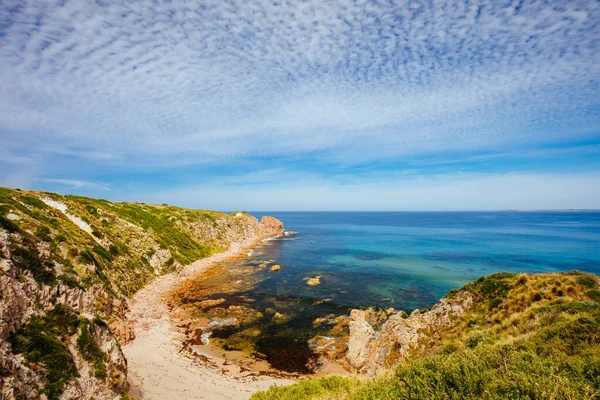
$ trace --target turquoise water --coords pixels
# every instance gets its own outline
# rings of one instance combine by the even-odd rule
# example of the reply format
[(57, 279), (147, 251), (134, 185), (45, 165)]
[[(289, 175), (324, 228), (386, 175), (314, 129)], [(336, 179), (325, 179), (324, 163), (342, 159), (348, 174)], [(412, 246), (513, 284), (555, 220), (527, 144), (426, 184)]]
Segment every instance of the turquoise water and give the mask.
[[(236, 349), (238, 339), (251, 342), (256, 356), (267, 360), (276, 368), (288, 371), (311, 372), (310, 362), (316, 358), (309, 348), (309, 340), (317, 335), (330, 335), (329, 328), (316, 326), (313, 322), (328, 315), (348, 315), (351, 308), (377, 307), (408, 311), (431, 307), (452, 288), (457, 288), (484, 275), (502, 271), (533, 273), (563, 271), (576, 269), (600, 274), (600, 213), (336, 213), (262, 212), (252, 214), (259, 218), (263, 215), (272, 215), (284, 222), (286, 229), (296, 231), (294, 235), (270, 241), (268, 246), (255, 249), (249, 258), (235, 260), (224, 266), (240, 290), (216, 292), (209, 298), (226, 300), (217, 307), (242, 306), (262, 317), (234, 327), (224, 327), (213, 332), (213, 337), (226, 340), (225, 349)], [(321, 284), (310, 287), (304, 279), (321, 275)], [(261, 267), (265, 263), (281, 265), (281, 270), (275, 273)], [(259, 329), (260, 335), (244, 338), (248, 328)], [(285, 323), (273, 320), (275, 312), (286, 316)]]
[[(286, 229), (296, 231), (295, 240), (280, 240), (263, 250), (267, 257), (284, 266), (278, 276), (267, 277), (258, 288), (263, 291), (313, 299), (329, 299), (342, 308), (371, 306), (392, 307), (408, 311), (430, 307), (453, 288), (457, 288), (483, 275), (501, 271), (524, 272), (530, 273), (562, 271), (575, 269), (600, 274), (600, 213), (559, 212), (464, 212), (350, 213), (262, 212), (253, 214), (259, 218), (263, 215), (272, 215), (284, 222)], [(311, 287), (305, 284), (302, 278), (315, 275), (324, 275), (319, 286)]]

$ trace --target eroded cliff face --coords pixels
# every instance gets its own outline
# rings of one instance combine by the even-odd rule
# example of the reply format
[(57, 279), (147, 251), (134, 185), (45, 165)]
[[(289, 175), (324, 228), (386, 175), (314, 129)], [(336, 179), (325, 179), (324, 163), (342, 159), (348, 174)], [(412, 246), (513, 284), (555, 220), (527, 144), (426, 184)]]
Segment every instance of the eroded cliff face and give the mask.
[(126, 361), (120, 346), (133, 339), (135, 335), (125, 317), (130, 296), (157, 276), (175, 271), (182, 266), (228, 248), (231, 244), (283, 234), (283, 223), (271, 217), (264, 217), (260, 222), (247, 213), (240, 212), (231, 214), (131, 203), (116, 203), (78, 197), (0, 188), (0, 399), (37, 398), (60, 399), (118, 398), (128, 390)]
[(346, 358), (348, 362), (356, 371), (368, 375), (374, 375), (384, 367), (395, 365), (424, 345), (421, 341), (439, 333), (467, 310), (469, 309), (473, 302), (473, 296), (467, 292), (461, 292), (451, 299), (443, 298), (431, 310), (423, 312), (415, 310), (409, 317), (405, 312), (401, 311), (394, 314), (382, 324), (379, 330), (375, 330), (368, 321), (367, 314), (371, 311), (352, 310), (350, 316), (350, 333)]
[[(117, 398), (128, 389), (127, 378), (127, 364), (118, 342), (108, 326), (99, 319), (94, 322), (94, 315), (122, 317), (124, 302), (112, 299), (98, 284), (87, 291), (77, 288), (70, 288), (64, 284), (52, 285), (39, 284), (31, 275), (22, 273), (9, 262), (5, 263), (6, 269), (0, 279), (0, 370), (2, 374), (0, 381), (1, 399), (62, 398), (66, 399)], [(69, 375), (60, 389), (49, 389), (48, 385), (57, 373), (43, 360), (47, 357), (54, 357), (54, 346), (65, 349), (66, 358), (59, 358), (60, 362), (72, 363), (76, 372)], [(53, 326), (45, 317), (48, 311), (55, 310), (62, 306), (70, 315), (69, 321), (72, 325), (69, 331), (55, 333), (61, 326)], [(93, 347), (99, 359), (91, 360), (78, 342), (83, 336), (91, 340), (87, 347)], [(12, 255), (8, 249), (8, 260)]]

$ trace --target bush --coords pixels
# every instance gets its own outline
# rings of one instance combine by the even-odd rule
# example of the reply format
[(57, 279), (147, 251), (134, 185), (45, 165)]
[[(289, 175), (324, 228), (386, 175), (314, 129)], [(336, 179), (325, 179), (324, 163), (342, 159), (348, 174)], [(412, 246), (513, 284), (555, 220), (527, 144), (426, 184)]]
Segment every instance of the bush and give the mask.
[(43, 241), (47, 242), (51, 242), (52, 240), (50, 233), (50, 229), (46, 226), (39, 226), (36, 230), (35, 235), (37, 238)]
[(502, 299), (495, 297), (497, 298), (490, 299), (488, 303), (488, 308), (491, 310), (497, 307), (501, 304), (502, 304)]
[(78, 281), (74, 278), (70, 276), (65, 275), (61, 275), (57, 277), (57, 279), (65, 284), (70, 288), (83, 288)]
[(41, 209), (46, 209), (47, 205), (36, 197), (26, 196), (20, 196), (19, 199), (21, 202), (34, 207)]
[(586, 294), (593, 300), (599, 303), (600, 303), (600, 290), (594, 289), (590, 289), (592, 290), (588, 290)]
[(19, 231), (19, 227), (12, 221), (2, 216), (0, 216), (0, 227), (4, 229), (10, 233), (18, 232)]
[(591, 289), (596, 287), (597, 283), (596, 279), (593, 275), (585, 274), (587, 275), (582, 275), (577, 277), (576, 280), (577, 283), (583, 286)]
[(501, 298), (505, 298), (510, 290), (511, 288), (511, 284), (508, 280), (513, 278), (516, 274), (506, 273), (498, 273), (494, 274), (481, 278), (476, 282), (480, 285), (482, 295), (486, 298), (492, 298), (496, 297)]

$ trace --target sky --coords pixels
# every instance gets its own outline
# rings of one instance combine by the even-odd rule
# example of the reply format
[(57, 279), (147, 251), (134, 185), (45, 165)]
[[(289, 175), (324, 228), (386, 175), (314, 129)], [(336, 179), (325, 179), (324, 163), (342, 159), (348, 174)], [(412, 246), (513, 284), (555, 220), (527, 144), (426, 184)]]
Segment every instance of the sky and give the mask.
[(121, 0), (0, 0), (0, 186), (84, 195), (112, 200), (173, 204), (186, 207), (223, 210), (369, 210), (378, 211), (600, 208), (600, 1), (532, 1), (432, 0), (428, 1), (216, 0)]

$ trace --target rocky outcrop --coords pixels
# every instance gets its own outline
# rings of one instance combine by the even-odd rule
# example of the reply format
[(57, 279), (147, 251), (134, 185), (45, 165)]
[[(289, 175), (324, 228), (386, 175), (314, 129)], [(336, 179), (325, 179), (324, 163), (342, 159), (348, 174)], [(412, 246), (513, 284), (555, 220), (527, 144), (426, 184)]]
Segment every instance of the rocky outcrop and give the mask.
[(119, 344), (125, 345), (135, 339), (135, 334), (133, 329), (129, 321), (118, 318), (112, 319), (109, 323), (109, 327)]
[(351, 311), (349, 329), (350, 327), (350, 333), (346, 357), (351, 366), (359, 370), (364, 366), (371, 354), (373, 347), (373, 343), (375, 340), (375, 332), (372, 326), (367, 321), (365, 317), (366, 312), (364, 311), (355, 309)]
[(420, 346), (420, 340), (436, 334), (442, 330), (472, 305), (473, 297), (467, 292), (460, 292), (452, 299), (444, 298), (429, 311), (423, 312), (416, 310), (409, 316), (401, 311), (394, 314), (376, 331), (368, 321), (368, 315), (371, 311), (352, 310), (350, 316), (350, 331), (348, 347), (346, 358), (349, 364), (359, 372), (368, 375), (373, 375), (386, 366), (396, 364)]
[(282, 222), (273, 217), (269, 216), (263, 216), (259, 224), (260, 234), (263, 238), (282, 235), (284, 234), (284, 227)]

